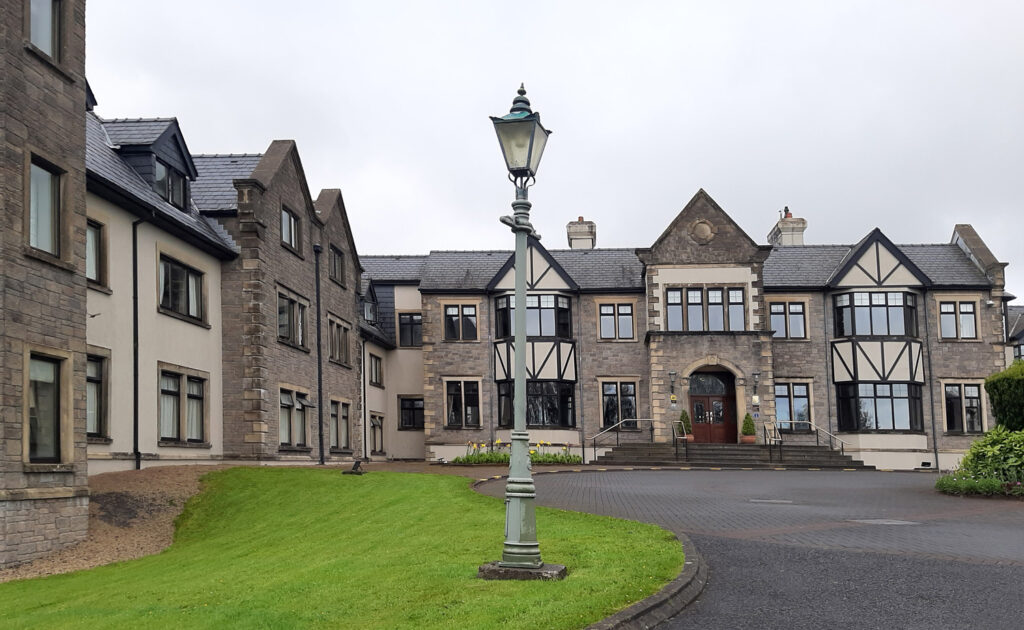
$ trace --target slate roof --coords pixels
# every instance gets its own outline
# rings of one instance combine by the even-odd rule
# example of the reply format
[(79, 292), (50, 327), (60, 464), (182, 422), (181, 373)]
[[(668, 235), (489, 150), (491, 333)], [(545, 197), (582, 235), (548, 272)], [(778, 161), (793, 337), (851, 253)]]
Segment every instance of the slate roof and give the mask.
[(1007, 306), (1007, 324), (1009, 332), (1008, 337), (1011, 340), (1020, 340), (1024, 341), (1024, 306)]
[(149, 145), (156, 141), (167, 129), (172, 123), (176, 122), (176, 118), (137, 118), (133, 119), (114, 119), (102, 121), (113, 145)]
[[(418, 281), (420, 289), (426, 291), (483, 291), (514, 252), (506, 250), (485, 250), (481, 251), (432, 251), (426, 256), (361, 256), (360, 259), (367, 273), (374, 282), (381, 283)], [(590, 250), (548, 250), (552, 257), (583, 290), (643, 290), (642, 264), (632, 249), (594, 249)]]
[[(763, 278), (765, 289), (782, 288), (824, 287), (840, 265), (856, 245), (807, 245), (797, 246), (774, 247), (764, 265)], [(956, 244), (902, 244), (897, 246), (936, 286), (989, 286), (990, 282), (985, 275)]]
[(201, 212), (233, 210), (237, 210), (237, 192), (233, 185), (233, 180), (248, 178), (256, 167), (262, 157), (262, 154), (217, 154), (213, 155), (194, 155), (193, 160), (199, 175), (191, 186), (193, 201)]
[(214, 220), (201, 216), (195, 208), (185, 211), (176, 208), (156, 194), (145, 180), (130, 166), (124, 162), (113, 148), (113, 143), (106, 130), (106, 122), (91, 112), (86, 112), (86, 168), (89, 176), (117, 189), (120, 193), (151, 210), (164, 223), (196, 238), (208, 247), (212, 247), (228, 256), (237, 252), (237, 247), (224, 228)]
[(640, 291), (644, 291), (643, 265), (633, 249), (571, 249), (567, 250), (549, 250), (550, 254), (563, 268), (570, 277), (584, 290), (611, 289), (634, 289)]
[(390, 256), (380, 255), (374, 256), (360, 255), (360, 261), (366, 274), (375, 281), (383, 283), (388, 282), (416, 282), (420, 281), (424, 264), (428, 257), (424, 255), (402, 255)]

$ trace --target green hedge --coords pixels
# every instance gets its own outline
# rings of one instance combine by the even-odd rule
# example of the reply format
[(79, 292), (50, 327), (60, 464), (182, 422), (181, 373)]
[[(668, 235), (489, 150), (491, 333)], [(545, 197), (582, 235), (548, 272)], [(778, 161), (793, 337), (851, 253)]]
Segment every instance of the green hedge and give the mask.
[(936, 483), (936, 490), (950, 494), (964, 495), (971, 494), (989, 495), (1002, 494), (1016, 496), (1024, 496), (1024, 431), (1011, 431), (1002, 426), (998, 426), (973, 443), (961, 462), (959, 469), (952, 474), (941, 477)]
[(1015, 361), (1010, 367), (1003, 371), (992, 375), (986, 379), (985, 386), (993, 413), (998, 423), (1013, 431), (1019, 431), (1024, 430), (1024, 361)]

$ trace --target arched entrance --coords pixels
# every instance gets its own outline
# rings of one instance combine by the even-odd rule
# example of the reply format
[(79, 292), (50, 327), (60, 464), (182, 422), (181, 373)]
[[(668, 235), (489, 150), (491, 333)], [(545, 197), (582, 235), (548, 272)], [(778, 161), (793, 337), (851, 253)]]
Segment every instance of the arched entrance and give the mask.
[(689, 377), (689, 401), (694, 440), (698, 443), (735, 443), (737, 438), (737, 428), (734, 378), (731, 373), (723, 371), (702, 371), (692, 373)]

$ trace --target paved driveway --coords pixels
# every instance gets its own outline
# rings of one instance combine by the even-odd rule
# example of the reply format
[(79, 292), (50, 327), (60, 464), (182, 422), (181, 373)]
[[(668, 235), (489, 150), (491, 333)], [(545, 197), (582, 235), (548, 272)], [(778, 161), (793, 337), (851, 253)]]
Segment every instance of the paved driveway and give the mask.
[[(913, 629), (976, 628), (1018, 630), (1024, 627), (1024, 501), (948, 498), (933, 491), (934, 475), (910, 473), (759, 471), (633, 471), (536, 476), (540, 504), (651, 522), (690, 536), (710, 567), (710, 578), (702, 598), (665, 626), (669, 628), (734, 629), (783, 629), (862, 628)], [(500, 497), (504, 483), (485, 484), (481, 491)]]

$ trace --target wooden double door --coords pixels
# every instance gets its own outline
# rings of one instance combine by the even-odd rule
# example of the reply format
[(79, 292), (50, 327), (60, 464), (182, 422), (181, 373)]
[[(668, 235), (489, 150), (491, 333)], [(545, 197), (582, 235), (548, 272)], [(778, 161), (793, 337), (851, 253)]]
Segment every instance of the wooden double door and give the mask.
[(698, 443), (736, 443), (737, 425), (734, 410), (728, 396), (691, 396), (691, 418), (694, 437), (694, 441)]

